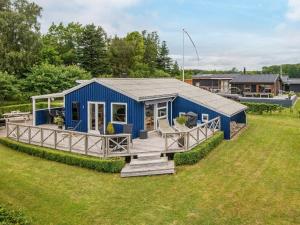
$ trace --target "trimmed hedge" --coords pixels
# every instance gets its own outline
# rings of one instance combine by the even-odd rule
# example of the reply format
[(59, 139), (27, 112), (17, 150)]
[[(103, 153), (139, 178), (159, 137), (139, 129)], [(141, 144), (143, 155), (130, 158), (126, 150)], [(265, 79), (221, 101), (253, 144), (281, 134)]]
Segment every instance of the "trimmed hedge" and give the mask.
[(22, 225), (29, 225), (30, 223), (30, 222), (24, 215), (21, 211), (9, 210), (5, 207), (1, 205), (0, 206), (0, 225), (11, 225), (15, 224)]
[(22, 143), (12, 140), (8, 138), (0, 138), (0, 143), (10, 148), (20, 152), (26, 153), (30, 155), (42, 158), (49, 160), (67, 164), (70, 165), (77, 166), (103, 172), (113, 173), (117, 173), (121, 171), (125, 164), (125, 158), (110, 158), (108, 159), (92, 157), (93, 156), (87, 156), (74, 153), (66, 152), (33, 145)]
[(211, 150), (212, 150), (221, 143), (224, 138), (224, 133), (220, 131), (219, 131), (212, 137), (197, 146), (191, 150), (187, 152), (179, 153), (175, 153), (174, 158), (175, 165), (191, 165), (196, 163), (207, 155), (208, 155)]
[[(32, 111), (32, 104), (30, 103), (26, 103), (28, 104), (21, 104), (13, 105), (1, 106), (0, 109), (0, 114), (9, 113), (7, 112), (15, 111), (30, 112)], [(36, 109), (41, 109), (46, 108), (48, 107), (48, 103), (43, 102), (40, 102), (36, 103)], [(61, 103), (57, 103), (53, 102), (52, 104), (51, 102), (51, 107), (62, 107), (62, 105)]]
[(247, 111), (250, 112), (254, 113), (263, 114), (265, 112), (269, 113), (276, 112), (276, 111), (281, 112), (284, 108), (281, 106), (277, 104), (262, 103), (246, 102), (240, 102), (243, 104), (247, 106), (248, 107)]

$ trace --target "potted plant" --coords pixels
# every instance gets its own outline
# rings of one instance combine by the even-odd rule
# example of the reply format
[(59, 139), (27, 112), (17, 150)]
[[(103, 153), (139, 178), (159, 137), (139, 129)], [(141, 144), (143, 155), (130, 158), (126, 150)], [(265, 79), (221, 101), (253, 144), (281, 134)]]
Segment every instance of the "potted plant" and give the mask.
[[(178, 116), (180, 117), (176, 117), (176, 122), (181, 125), (185, 125), (187, 121), (187, 117), (185, 116)], [(185, 139), (184, 135), (181, 134), (178, 140), (178, 145), (179, 147), (183, 147), (185, 144)]]
[(54, 123), (57, 124), (59, 129), (62, 129), (64, 124), (64, 119), (60, 116), (58, 116), (54, 118)]
[[(107, 134), (111, 135), (115, 134), (115, 130), (113, 124), (110, 122), (109, 122), (106, 129), (107, 133)], [(109, 148), (116, 150), (114, 149), (116, 145), (117, 142), (118, 144), (118, 138), (116, 137), (112, 137), (108, 144), (109, 146)], [(115, 141), (116, 143), (114, 143)], [(114, 141), (111, 141), (112, 140)]]

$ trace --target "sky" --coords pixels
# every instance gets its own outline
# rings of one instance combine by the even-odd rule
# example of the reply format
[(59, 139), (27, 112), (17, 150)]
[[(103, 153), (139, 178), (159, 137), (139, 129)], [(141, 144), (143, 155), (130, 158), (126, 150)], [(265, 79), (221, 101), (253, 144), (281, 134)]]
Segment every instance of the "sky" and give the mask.
[(183, 39), (182, 31), (183, 27), (191, 36), (198, 51), (201, 60), (197, 60), (194, 48), (185, 36), (185, 68), (196, 69), (230, 69), (235, 67), (241, 70), (244, 66), (249, 70), (257, 70), (265, 66), (277, 64), (300, 63), (300, 0), (69, 0), (33, 0), (38, 4), (43, 7), (43, 11), (41, 20), (42, 32), (46, 32), (51, 23), (68, 23), (73, 21), (84, 24), (93, 23), (103, 27), (109, 36), (119, 35), (123, 36), (132, 31), (140, 31), (145, 30), (158, 32), (161, 39), (167, 42), (172, 58), (182, 65)]

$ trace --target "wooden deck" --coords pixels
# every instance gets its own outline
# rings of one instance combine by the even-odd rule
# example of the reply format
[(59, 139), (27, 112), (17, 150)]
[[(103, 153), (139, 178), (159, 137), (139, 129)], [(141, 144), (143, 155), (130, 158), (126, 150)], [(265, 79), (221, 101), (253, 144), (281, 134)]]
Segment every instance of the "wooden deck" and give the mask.
[(153, 132), (149, 134), (147, 139), (133, 139), (131, 144), (130, 142), (130, 134), (103, 135), (99, 135), (63, 130), (56, 129), (56, 125), (49, 125), (33, 126), (26, 124), (8, 123), (5, 132), (6, 136), (14, 140), (35, 145), (52, 148), (59, 150), (100, 157), (131, 156), (143, 153), (151, 153), (155, 152), (166, 153), (170, 153), (188, 151), (198, 144), (204, 141), (220, 129), (220, 118), (216, 118), (195, 128), (194, 128), (187, 132), (175, 132), (166, 134), (163, 138), (158, 132)]

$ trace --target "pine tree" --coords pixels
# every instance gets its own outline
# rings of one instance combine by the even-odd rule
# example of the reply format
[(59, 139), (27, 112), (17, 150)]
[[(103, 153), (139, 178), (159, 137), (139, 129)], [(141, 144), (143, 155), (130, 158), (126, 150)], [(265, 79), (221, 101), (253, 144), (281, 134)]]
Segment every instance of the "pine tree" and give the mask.
[(172, 61), (170, 57), (169, 56), (169, 50), (165, 41), (163, 41), (161, 46), (159, 50), (158, 63), (158, 69), (160, 69), (166, 72), (170, 73), (171, 69)]
[(172, 71), (171, 72), (172, 76), (176, 76), (180, 75), (180, 70), (178, 64), (178, 63), (176, 60), (174, 64), (173, 63)]
[(90, 72), (94, 77), (103, 74), (109, 73), (108, 66), (107, 40), (105, 31), (101, 27), (97, 27), (93, 24), (85, 26), (79, 43), (78, 56), (79, 65), (86, 70)]

